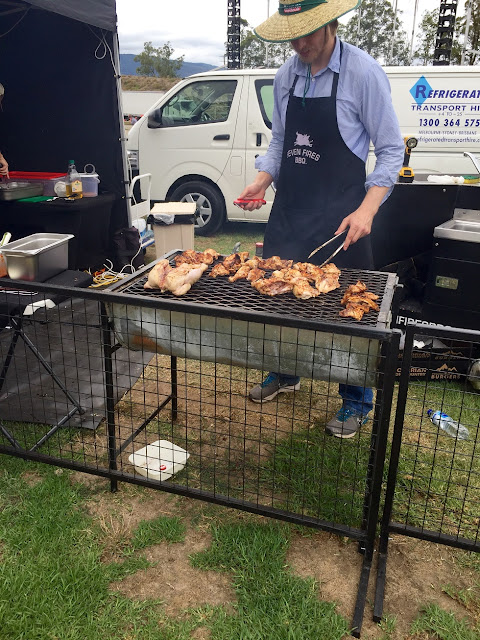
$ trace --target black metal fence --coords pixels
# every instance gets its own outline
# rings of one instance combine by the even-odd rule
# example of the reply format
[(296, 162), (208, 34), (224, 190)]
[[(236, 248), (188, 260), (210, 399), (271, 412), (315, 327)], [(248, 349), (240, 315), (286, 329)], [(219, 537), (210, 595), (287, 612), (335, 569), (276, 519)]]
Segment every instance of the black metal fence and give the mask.
[[(357, 540), (363, 555), (353, 627), (357, 637), (360, 632), (376, 533), (399, 338), (399, 333), (352, 323), (336, 324), (301, 318), (193, 304), (180, 300), (160, 300), (119, 293), (72, 289), (40, 284), (19, 286), (0, 294), (0, 363), (0, 452), (108, 477), (114, 490), (119, 479), (329, 531)], [(325, 424), (341, 406), (338, 383), (375, 388), (374, 409), (357, 437), (347, 440), (326, 436)], [(302, 376), (299, 391), (279, 394), (272, 402), (257, 404), (248, 399), (249, 390), (272, 370)]]
[(439, 543), (471, 551), (480, 551), (480, 394), (480, 332), (425, 326), (415, 326), (407, 329), (403, 353), (396, 414), (380, 540), (374, 620), (379, 621), (382, 617), (387, 565), (389, 534), (394, 533)]

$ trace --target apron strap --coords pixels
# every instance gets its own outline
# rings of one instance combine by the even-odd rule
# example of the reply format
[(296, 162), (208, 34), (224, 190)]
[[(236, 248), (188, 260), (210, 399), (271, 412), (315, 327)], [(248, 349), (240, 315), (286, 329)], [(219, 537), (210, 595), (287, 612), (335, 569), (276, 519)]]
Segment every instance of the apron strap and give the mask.
[(296, 75), (294, 79), (293, 83), (289, 91), (290, 96), (293, 96), (296, 84), (298, 80), (298, 75)]

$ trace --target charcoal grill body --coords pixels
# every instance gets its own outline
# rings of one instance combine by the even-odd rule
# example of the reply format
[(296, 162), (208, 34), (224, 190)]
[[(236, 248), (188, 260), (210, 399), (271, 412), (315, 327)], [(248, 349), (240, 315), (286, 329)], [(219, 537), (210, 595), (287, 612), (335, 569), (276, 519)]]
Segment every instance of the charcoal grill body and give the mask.
[[(171, 294), (142, 288), (153, 265), (149, 264), (114, 289), (129, 295), (126, 304), (113, 304), (108, 307), (118, 342), (130, 349), (151, 351), (166, 355), (227, 364), (297, 376), (367, 387), (375, 386), (380, 345), (374, 330), (381, 332), (389, 327), (391, 305), (397, 279), (394, 274), (344, 269), (340, 277), (341, 288), (310, 300), (298, 300), (291, 294), (273, 297), (260, 294), (244, 279), (231, 284), (226, 277), (210, 278), (207, 272), (184, 297), (176, 298)], [(365, 314), (363, 323), (341, 318), (338, 314), (341, 309), (340, 300), (347, 286), (354, 283), (361, 278), (370, 290), (380, 296), (380, 312)], [(373, 329), (366, 338), (365, 332), (356, 330), (366, 326)], [(154, 306), (142, 306), (146, 299), (155, 300)], [(178, 252), (171, 252), (164, 257), (171, 258)], [(142, 305), (135, 304), (135, 297), (142, 300)]]

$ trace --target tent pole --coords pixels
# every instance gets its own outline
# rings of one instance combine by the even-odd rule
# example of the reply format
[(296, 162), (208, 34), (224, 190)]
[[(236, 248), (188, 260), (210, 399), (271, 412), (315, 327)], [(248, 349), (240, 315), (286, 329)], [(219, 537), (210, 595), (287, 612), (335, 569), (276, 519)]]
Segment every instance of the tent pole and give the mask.
[(119, 132), (120, 136), (119, 140), (121, 145), (123, 172), (123, 178), (125, 193), (125, 198), (127, 205), (128, 227), (131, 227), (132, 223), (131, 214), (131, 204), (129, 196), (129, 175), (127, 162), (125, 128), (124, 130), (123, 116), (122, 93), (120, 67), (118, 33), (116, 30), (113, 34), (113, 52), (115, 69), (117, 93), (118, 113), (120, 127)]

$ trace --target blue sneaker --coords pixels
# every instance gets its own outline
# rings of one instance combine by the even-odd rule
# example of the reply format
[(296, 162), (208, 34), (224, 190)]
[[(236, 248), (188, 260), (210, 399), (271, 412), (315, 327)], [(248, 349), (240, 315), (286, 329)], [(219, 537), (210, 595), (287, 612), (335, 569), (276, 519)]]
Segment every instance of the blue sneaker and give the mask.
[(260, 403), (274, 399), (279, 393), (292, 392), (300, 389), (300, 379), (293, 377), (285, 378), (273, 372), (270, 372), (263, 382), (252, 389), (249, 394), (249, 399), (256, 403)]
[(357, 413), (353, 410), (343, 406), (337, 413), (327, 424), (325, 430), (327, 434), (344, 439), (353, 437), (362, 425), (368, 421), (368, 417)]

